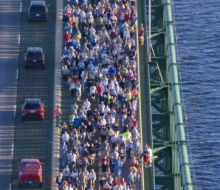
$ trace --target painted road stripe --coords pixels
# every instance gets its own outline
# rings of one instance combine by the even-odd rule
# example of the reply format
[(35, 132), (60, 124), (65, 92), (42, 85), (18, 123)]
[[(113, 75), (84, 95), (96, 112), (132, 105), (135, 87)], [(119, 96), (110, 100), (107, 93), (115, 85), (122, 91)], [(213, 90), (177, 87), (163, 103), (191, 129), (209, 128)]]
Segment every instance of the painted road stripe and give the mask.
[(14, 116), (16, 116), (16, 105), (14, 105)]
[(20, 12), (22, 12), (22, 2), (20, 2)]
[(17, 68), (16, 73), (16, 80), (18, 80), (18, 76), (19, 72)]
[(18, 35), (18, 45), (20, 45), (20, 35)]
[(12, 143), (12, 156), (14, 152), (14, 143)]

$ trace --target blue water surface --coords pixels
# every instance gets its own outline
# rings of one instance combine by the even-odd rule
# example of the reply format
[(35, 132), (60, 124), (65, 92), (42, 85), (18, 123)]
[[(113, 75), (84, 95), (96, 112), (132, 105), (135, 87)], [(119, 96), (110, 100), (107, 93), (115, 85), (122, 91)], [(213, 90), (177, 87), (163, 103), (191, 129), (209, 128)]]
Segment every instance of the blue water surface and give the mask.
[(220, 0), (173, 0), (174, 6), (174, 14), (176, 30), (176, 34), (178, 37), (178, 46), (180, 69), (180, 75), (182, 83), (182, 92), (184, 96), (185, 113), (188, 117), (187, 124), (187, 128), (190, 144), (190, 150), (194, 167), (197, 189), (202, 190), (220, 190), (220, 52)]

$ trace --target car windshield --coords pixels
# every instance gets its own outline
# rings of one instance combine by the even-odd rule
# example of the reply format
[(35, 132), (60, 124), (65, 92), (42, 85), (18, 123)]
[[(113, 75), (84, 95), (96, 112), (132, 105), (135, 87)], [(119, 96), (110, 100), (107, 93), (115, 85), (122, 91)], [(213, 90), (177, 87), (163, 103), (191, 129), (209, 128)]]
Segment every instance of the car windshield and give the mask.
[(24, 108), (27, 109), (31, 110), (32, 109), (40, 109), (40, 104), (28, 104), (30, 103), (26, 104)]
[(40, 168), (40, 167), (39, 163), (33, 162), (25, 162), (21, 164), (21, 167), (22, 169), (27, 168)]
[(42, 54), (39, 52), (28, 52), (27, 57), (27, 59), (41, 59), (42, 58)]
[(30, 11), (31, 12), (44, 13), (45, 13), (45, 7), (43, 6), (33, 6), (35, 5), (31, 6)]

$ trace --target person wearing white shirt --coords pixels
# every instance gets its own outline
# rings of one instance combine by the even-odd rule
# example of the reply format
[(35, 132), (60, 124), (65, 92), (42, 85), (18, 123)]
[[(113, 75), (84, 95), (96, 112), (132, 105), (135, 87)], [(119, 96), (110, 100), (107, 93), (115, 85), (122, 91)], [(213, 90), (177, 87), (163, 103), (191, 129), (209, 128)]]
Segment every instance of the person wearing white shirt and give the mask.
[(122, 87), (119, 87), (118, 95), (122, 95), (120, 96), (124, 95), (124, 91), (120, 88)]
[(148, 152), (150, 159), (149, 163), (149, 167), (153, 166), (152, 165), (153, 155), (152, 150), (150, 146), (148, 146)]
[(67, 176), (68, 177), (70, 173), (70, 169), (69, 169), (68, 165), (63, 169), (62, 173), (63, 175), (67, 180)]
[(112, 6), (112, 10), (113, 8), (116, 12), (118, 9), (118, 5), (115, 0), (113, 5)]
[(131, 37), (129, 41), (131, 45), (131, 46), (135, 46), (135, 42), (136, 44), (134, 37), (132, 37), (132, 39)]
[(73, 169), (72, 174), (73, 179), (74, 178), (78, 176), (78, 171), (75, 169)]
[(86, 99), (83, 103), (83, 105), (87, 111), (91, 106), (91, 103), (89, 101), (87, 97)]
[(105, 13), (103, 17), (104, 24), (105, 22), (105, 25), (108, 21), (108, 17)]
[(90, 95), (93, 101), (95, 100), (95, 96), (96, 90), (97, 89), (95, 85), (92, 85), (90, 88)]
[(82, 9), (79, 16), (80, 16), (80, 22), (83, 23), (86, 18), (86, 15), (84, 11)]
[(71, 86), (69, 88), (71, 92), (71, 97), (74, 98), (75, 96), (76, 88), (75, 90), (75, 85), (74, 81), (72, 81), (69, 86)]
[(90, 15), (90, 17), (88, 19), (88, 23), (90, 24), (94, 23), (94, 19), (92, 15)]
[(76, 87), (76, 92), (77, 100), (80, 101), (81, 95), (81, 83), (79, 82), (75, 85)]
[(85, 148), (91, 147), (90, 146), (90, 145), (87, 141), (83, 146)]
[(117, 23), (117, 17), (113, 14), (111, 17), (112, 24), (115, 25), (113, 24)]
[(105, 75), (102, 79), (100, 84), (104, 87), (107, 87), (108, 83), (108, 80), (106, 76)]
[(66, 130), (65, 132), (62, 136), (62, 138), (63, 142), (65, 142), (68, 146), (68, 142), (70, 138), (69, 134), (68, 134)]
[[(109, 124), (114, 124), (115, 122), (115, 117), (112, 116), (114, 115), (110, 115), (110, 118), (107, 120), (111, 123)], [(111, 111), (110, 109), (109, 113)]]
[(90, 38), (94, 33), (95, 35), (96, 30), (91, 26), (89, 30), (89, 32)]
[(67, 190), (73, 190), (73, 188), (71, 184), (68, 184), (68, 186)]
[(93, 75), (96, 75), (97, 74), (99, 69), (98, 66), (93, 66), (91, 70), (93, 73)]
[(96, 45), (95, 44), (94, 49), (96, 52), (99, 51), (99, 46), (97, 42)]
[(108, 68), (102, 68), (102, 74), (105, 75), (108, 73)]
[(111, 81), (108, 85), (108, 89), (111, 90), (111, 89), (115, 89), (115, 86), (113, 81)]
[(123, 29), (129, 28), (129, 26), (127, 22), (125, 22), (122, 24), (122, 29), (125, 30)]
[(105, 106), (104, 110), (104, 114), (106, 117), (109, 111), (110, 113), (110, 108), (107, 106), (109, 105)]
[(101, 55), (101, 58), (104, 59), (109, 56), (107, 54), (106, 51), (105, 53), (104, 51)]
[(88, 0), (83, 0), (83, 5), (86, 9), (87, 8), (88, 2)]
[(107, 122), (105, 118), (103, 117), (101, 120), (102, 126), (107, 124)]
[(77, 155), (74, 153), (73, 152), (70, 156), (70, 161), (72, 165), (76, 163)]
[(104, 115), (104, 109), (105, 107), (104, 102), (101, 102), (101, 104), (99, 104), (99, 111), (101, 115)]
[(89, 174), (90, 188), (93, 187), (93, 189), (95, 184), (96, 178), (96, 172), (95, 174), (94, 169), (91, 169), (91, 170)]

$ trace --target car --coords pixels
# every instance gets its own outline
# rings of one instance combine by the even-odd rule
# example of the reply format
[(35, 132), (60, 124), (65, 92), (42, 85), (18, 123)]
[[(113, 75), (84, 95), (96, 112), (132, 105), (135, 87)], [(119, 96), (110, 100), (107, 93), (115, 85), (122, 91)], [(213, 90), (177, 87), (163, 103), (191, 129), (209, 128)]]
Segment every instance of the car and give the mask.
[(40, 187), (42, 187), (42, 178), (43, 180), (42, 171), (42, 164), (39, 159), (29, 159), (25, 158), (27, 159), (22, 159), (18, 164), (18, 186), (21, 187), (25, 184), (26, 185), (37, 185)]
[(42, 103), (40, 99), (30, 98), (29, 99), (25, 99), (25, 101), (20, 103), (22, 103), (22, 110), (21, 108), (22, 116), (22, 120), (31, 119), (37, 119), (44, 120), (44, 116), (45, 112), (44, 104)]
[(35, 20), (39, 21), (44, 20), (42, 21), (47, 21), (48, 17), (48, 5), (44, 2), (46, 1), (31, 1), (31, 3), (28, 7), (28, 21), (32, 21)]
[(39, 47), (28, 47), (27, 50), (24, 51), (24, 53), (25, 59), (24, 57), (25, 65), (25, 69), (27, 69), (29, 67), (41, 67), (43, 70), (45, 67), (45, 50), (44, 52), (43, 48)]

